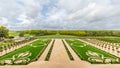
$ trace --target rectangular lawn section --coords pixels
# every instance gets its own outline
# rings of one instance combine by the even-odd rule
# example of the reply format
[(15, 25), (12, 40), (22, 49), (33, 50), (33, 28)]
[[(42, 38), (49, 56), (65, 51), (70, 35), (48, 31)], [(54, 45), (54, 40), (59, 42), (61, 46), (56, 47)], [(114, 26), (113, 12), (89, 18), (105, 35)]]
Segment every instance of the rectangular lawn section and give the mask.
[(38, 38), (80, 38), (78, 36), (68, 35), (61, 35), (58, 34), (54, 35), (49, 35), (41, 36)]
[(84, 43), (78, 40), (66, 40), (67, 42), (71, 47), (77, 54), (81, 59), (89, 62), (95, 64), (100, 64), (98, 63), (102, 64), (107, 63), (105, 64), (110, 63), (120, 63), (119, 58), (106, 52), (92, 46)]
[[(0, 62), (1, 60), (0, 64), (27, 64), (30, 62), (35, 61), (38, 59), (43, 52), (47, 46), (49, 44), (50, 40), (42, 39), (44, 40), (38, 40), (34, 42), (19, 49), (10, 53), (5, 55), (1, 57), (0, 58)], [(6, 61), (10, 60), (8, 61), (12, 63), (7, 63), (4, 61), (8, 60)], [(21, 60), (21, 63), (20, 62)]]

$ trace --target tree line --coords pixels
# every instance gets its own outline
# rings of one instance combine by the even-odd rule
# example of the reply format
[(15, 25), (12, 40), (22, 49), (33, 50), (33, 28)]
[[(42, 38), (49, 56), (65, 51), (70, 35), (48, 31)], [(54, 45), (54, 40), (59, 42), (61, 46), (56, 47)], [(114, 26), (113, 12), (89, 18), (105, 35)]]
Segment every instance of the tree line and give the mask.
[(27, 31), (22, 31), (21, 33), (33, 35), (37, 36), (50, 35), (60, 34), (61, 35), (69, 35), (82, 36), (114, 36), (119, 37), (120, 35), (120, 31), (118, 30), (29, 30)]
[[(58, 34), (63, 35), (69, 35), (82, 36), (113, 36), (120, 37), (120, 30), (27, 30), (23, 31), (16, 31), (20, 34), (18, 35), (22, 37), (25, 35), (23, 34), (28, 34), (36, 36), (50, 35), (54, 35)], [(9, 36), (9, 31), (6, 27), (2, 26), (0, 26), (0, 39), (3, 38), (8, 38)]]
[(77, 30), (75, 31), (60, 31), (60, 34), (75, 35), (80, 36), (120, 36), (120, 31), (110, 30)]

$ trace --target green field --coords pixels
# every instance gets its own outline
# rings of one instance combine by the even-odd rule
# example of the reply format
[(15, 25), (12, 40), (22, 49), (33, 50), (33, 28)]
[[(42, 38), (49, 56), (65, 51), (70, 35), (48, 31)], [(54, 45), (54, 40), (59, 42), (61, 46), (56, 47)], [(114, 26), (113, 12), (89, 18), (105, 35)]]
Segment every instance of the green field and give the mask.
[(78, 55), (82, 60), (89, 61), (89, 62), (94, 64), (98, 63), (102, 64), (103, 63), (119, 63), (120, 62), (118, 57), (112, 55), (101, 50), (94, 47), (90, 45), (88, 45), (78, 40), (66, 40), (70, 45), (73, 49)]
[(9, 36), (14, 36), (12, 37), (19, 36), (19, 32), (15, 32), (11, 31), (10, 33), (9, 31)]
[(34, 37), (34, 35), (28, 34), (24, 34), (25, 37)]
[(38, 40), (28, 45), (26, 45), (26, 46), (15, 51), (5, 55), (1, 57), (0, 58), (0, 64), (28, 64), (29, 62), (36, 61), (42, 53), (47, 46), (50, 41), (51, 40)]
[(61, 35), (58, 34), (54, 35), (49, 35), (39, 36), (39, 38), (79, 38), (79, 36), (67, 35)]

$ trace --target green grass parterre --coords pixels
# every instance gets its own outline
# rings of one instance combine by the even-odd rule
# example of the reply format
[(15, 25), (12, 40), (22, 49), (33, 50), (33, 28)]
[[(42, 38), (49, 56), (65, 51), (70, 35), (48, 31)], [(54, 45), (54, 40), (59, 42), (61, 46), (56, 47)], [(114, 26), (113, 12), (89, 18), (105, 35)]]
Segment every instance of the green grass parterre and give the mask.
[(28, 45), (24, 46), (24, 47), (19, 49), (15, 51), (5, 55), (1, 57), (0, 58), (0, 64), (4, 64), (2, 65), (7, 64), (28, 64), (30, 62), (37, 60), (47, 46), (50, 41), (51, 40), (38, 40)]
[(101, 64), (106, 63), (120, 63), (119, 58), (115, 56), (105, 52), (106, 51), (103, 51), (92, 46), (84, 43), (78, 40), (66, 40), (77, 54), (82, 60), (89, 61), (89, 62), (94, 64), (99, 63)]

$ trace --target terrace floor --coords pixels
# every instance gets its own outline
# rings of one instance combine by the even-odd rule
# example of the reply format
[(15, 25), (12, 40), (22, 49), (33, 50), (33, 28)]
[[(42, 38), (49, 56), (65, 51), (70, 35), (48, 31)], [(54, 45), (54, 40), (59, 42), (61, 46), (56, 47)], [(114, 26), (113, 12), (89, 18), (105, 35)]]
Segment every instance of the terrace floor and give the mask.
[[(45, 57), (45, 56), (49, 50), (50, 47), (53, 41), (53, 39), (51, 43), (50, 41), (50, 43), (46, 49), (43, 53), (38, 61), (30, 63), (31, 64), (26, 65), (14, 66), (15, 65), (11, 66), (0, 66), (0, 68), (120, 68), (120, 64), (91, 64), (85, 61), (80, 60), (79, 58), (69, 45), (64, 41), (66, 40), (63, 40), (65, 43), (67, 47), (71, 53), (74, 59), (74, 61), (72, 61), (70, 60), (68, 55), (67, 54), (66, 50), (65, 50), (63, 42), (62, 44), (62, 39), (55, 39), (55, 43), (54, 43), (52, 52), (50, 58), (50, 60), (48, 61), (44, 61)], [(43, 54), (43, 58), (42, 56)]]

